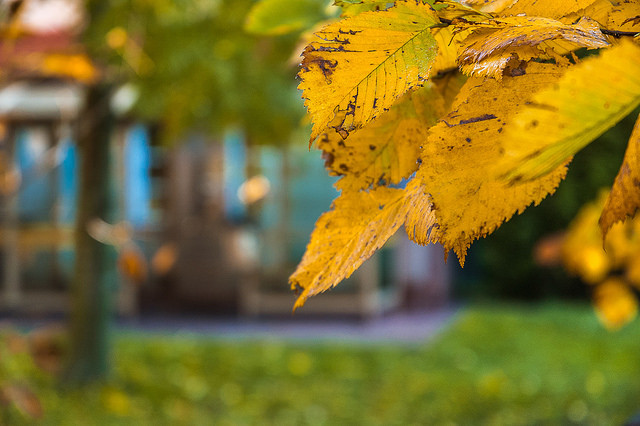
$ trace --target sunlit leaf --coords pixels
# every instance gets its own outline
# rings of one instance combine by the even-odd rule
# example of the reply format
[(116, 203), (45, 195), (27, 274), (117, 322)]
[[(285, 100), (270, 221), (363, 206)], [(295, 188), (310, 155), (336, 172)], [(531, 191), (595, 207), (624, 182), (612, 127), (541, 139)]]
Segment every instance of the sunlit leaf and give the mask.
[(632, 111), (640, 102), (640, 47), (629, 41), (624, 40), (617, 46), (606, 50), (599, 56), (586, 59), (569, 69), (557, 84), (542, 90), (533, 97), (533, 102), (521, 111), (505, 129), (505, 178), (512, 182), (534, 179), (553, 170)]
[(633, 132), (629, 140), (622, 165), (616, 177), (610, 193), (607, 199), (600, 217), (599, 224), (604, 237), (615, 222), (624, 220), (629, 216), (633, 216), (640, 205), (640, 116), (635, 124)]
[(462, 18), (466, 21), (480, 21), (486, 19), (490, 19), (491, 15), (480, 10), (476, 7), (459, 2), (455, 0), (438, 0), (434, 3), (434, 7), (437, 11), (439, 16), (447, 20), (452, 20)]
[(434, 61), (432, 69), (432, 75), (439, 73), (458, 68), (457, 60), (463, 39), (469, 34), (469, 31), (454, 31), (453, 27), (444, 27), (442, 28), (433, 28), (432, 33), (437, 45), (438, 53)]
[(596, 22), (588, 18), (583, 18), (575, 25), (568, 25), (552, 19), (535, 17), (514, 16), (477, 23), (471, 23), (466, 25), (474, 31), (464, 40), (463, 49), (458, 59), (462, 71), (471, 75), (501, 77), (503, 71), (511, 59), (518, 61), (527, 61), (533, 58), (548, 59), (555, 58), (581, 48), (593, 49), (607, 47), (609, 44)]
[(492, 79), (470, 78), (462, 89), (450, 113), (436, 126), (432, 128), (428, 141), (424, 148), (421, 165), (416, 176), (431, 194), (438, 226), (433, 229), (429, 237), (417, 236), (413, 239), (421, 243), (428, 241), (442, 243), (446, 250), (453, 249), (463, 264), (467, 249), (474, 240), (489, 234), (515, 213), (523, 210), (531, 203), (538, 203), (548, 194), (553, 192), (565, 173), (565, 167), (560, 167), (553, 173), (539, 180), (519, 185), (510, 186), (492, 177), (492, 168), (502, 152), (501, 138), (504, 126), (508, 124), (516, 111), (527, 103), (530, 95), (545, 86), (557, 81), (563, 69), (551, 64), (530, 63), (525, 74), (514, 77), (506, 77), (500, 82)]
[[(293, 275), (289, 279), (292, 289), (301, 291), (294, 308), (301, 307), (310, 296), (320, 293), (334, 286), (349, 276), (367, 259), (388, 240), (405, 221), (410, 203), (404, 202), (407, 194), (404, 190), (381, 187), (374, 190), (343, 194), (335, 200), (330, 211), (322, 215), (317, 222), (303, 258)], [(430, 216), (430, 211), (424, 211), (424, 216)], [(421, 191), (414, 184), (415, 191)]]
[(635, 0), (621, 0), (613, 7), (609, 16), (608, 28), (620, 31), (627, 31), (631, 32), (635, 31), (640, 32), (640, 3)]
[(417, 118), (411, 98), (407, 97), (404, 101), (401, 101), (368, 126), (345, 140), (337, 133), (331, 129), (321, 135), (318, 141), (318, 147), (324, 151), (325, 167), (330, 170), (330, 174), (343, 177), (336, 183), (336, 189), (355, 191), (375, 186), (398, 183), (412, 174), (416, 169), (420, 151), (419, 146), (426, 140), (428, 127)]
[(405, 95), (398, 103), (372, 123), (345, 140), (331, 129), (321, 135), (317, 146), (324, 151), (325, 165), (332, 175), (343, 176), (335, 185), (340, 190), (354, 191), (379, 185), (398, 184), (417, 170), (420, 147), (426, 141), (428, 128), (435, 124), (439, 118), (445, 115), (463, 81), (458, 74), (450, 74), (429, 82), (424, 87)]
[(498, 13), (514, 4), (518, 0), (463, 0), (463, 3), (469, 6), (486, 13)]
[(386, 10), (391, 2), (380, 0), (335, 0), (334, 3), (337, 6), (341, 7), (343, 12), (342, 16), (346, 17), (353, 16), (365, 12), (380, 10)]
[[(400, 96), (419, 85), (428, 78), (436, 53), (436, 44), (430, 29), (440, 21), (431, 6), (412, 0), (397, 1), (394, 7), (384, 11), (366, 12), (330, 25), (315, 34), (315, 39), (305, 50), (299, 76), (302, 81), (299, 86), (306, 100), (305, 104), (314, 124), (310, 139), (311, 143), (329, 124), (345, 137), (351, 132), (363, 126), (391, 107)], [(342, 114), (344, 118), (336, 123), (331, 121)]]
[(581, 9), (570, 14), (565, 15), (561, 20), (566, 23), (572, 23), (576, 22), (583, 17), (588, 17), (597, 22), (603, 27), (607, 27), (609, 17), (613, 10), (614, 6), (613, 2), (609, 0), (596, 0), (584, 9)]
[(554, 19), (559, 19), (582, 11), (594, 3), (595, 0), (520, 0), (513, 2), (510, 6), (498, 11), (498, 16), (513, 16), (520, 15), (544, 17)]

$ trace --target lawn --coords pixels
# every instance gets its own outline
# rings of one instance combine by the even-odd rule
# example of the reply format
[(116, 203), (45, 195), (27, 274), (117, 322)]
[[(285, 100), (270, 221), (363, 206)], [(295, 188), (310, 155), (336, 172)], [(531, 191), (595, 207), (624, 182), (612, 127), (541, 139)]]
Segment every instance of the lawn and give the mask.
[[(117, 337), (114, 377), (106, 384), (70, 393), (60, 393), (45, 376), (32, 378), (44, 407), (44, 417), (35, 424), (52, 425), (324, 425), (387, 425), (478, 424), (501, 425), (537, 424), (620, 424), (640, 410), (640, 322), (635, 322), (615, 334), (601, 328), (589, 307), (554, 305), (534, 308), (520, 307), (478, 307), (464, 310), (450, 326), (431, 342), (412, 345), (354, 344), (325, 342), (233, 341), (194, 336), (122, 334)], [(5, 412), (5, 418), (13, 424), (34, 424), (30, 421), (21, 421), (16, 412)]]

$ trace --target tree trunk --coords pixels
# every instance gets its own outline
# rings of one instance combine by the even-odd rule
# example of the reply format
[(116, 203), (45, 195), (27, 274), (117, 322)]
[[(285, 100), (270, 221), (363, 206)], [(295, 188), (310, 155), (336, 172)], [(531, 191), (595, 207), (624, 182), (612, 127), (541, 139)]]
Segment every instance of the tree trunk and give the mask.
[(77, 140), (79, 151), (80, 174), (79, 179), (79, 191), (75, 232), (75, 267), (71, 290), (70, 339), (68, 362), (63, 379), (68, 384), (74, 386), (85, 384), (106, 377), (109, 367), (109, 339), (108, 332), (113, 293), (116, 262), (114, 249), (95, 240), (87, 232), (89, 221), (98, 218), (109, 222), (113, 207), (110, 173), (110, 138), (113, 120), (109, 109), (110, 85), (98, 85), (89, 88), (85, 109), (80, 117)]

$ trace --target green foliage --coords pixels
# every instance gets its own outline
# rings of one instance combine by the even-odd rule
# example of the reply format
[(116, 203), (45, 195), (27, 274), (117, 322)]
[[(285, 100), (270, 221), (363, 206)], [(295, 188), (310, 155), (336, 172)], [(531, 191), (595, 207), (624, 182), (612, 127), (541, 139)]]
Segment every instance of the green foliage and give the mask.
[[(449, 422), (463, 424), (621, 424), (635, 412), (640, 394), (640, 354), (635, 350), (640, 334), (640, 324), (636, 321), (618, 333), (609, 333), (599, 325), (590, 308), (559, 305), (540, 308), (476, 308), (460, 314), (453, 324), (432, 342), (412, 345), (368, 344), (325, 342), (299, 342), (216, 340), (190, 335), (179, 336), (127, 334), (117, 340), (115, 376), (106, 384), (64, 394), (57, 393), (50, 383), (43, 382), (38, 389), (46, 416), (37, 424), (130, 425), (218, 424), (331, 425), (443, 424)], [(15, 425), (32, 424), (27, 421), (14, 421)]]
[(298, 0), (294, 2), (287, 0), (261, 0), (252, 8), (247, 17), (245, 28), (250, 33), (270, 35), (280, 35), (305, 30), (311, 27), (316, 23), (327, 17), (327, 5), (326, 1), (320, 0)]
[(245, 131), (249, 139), (257, 143), (282, 143), (287, 141), (291, 131), (299, 126), (302, 113), (301, 102), (293, 84), (295, 69), (288, 61), (296, 42), (296, 35), (269, 39), (245, 33), (244, 27), (247, 11), (255, 4), (253, 0), (220, 0), (216, 1), (186, 0), (178, 3), (171, 1), (150, 2), (143, 0), (112, 0), (103, 4), (95, 4), (91, 10), (92, 22), (87, 31), (86, 39), (94, 54), (108, 65), (108, 75), (117, 81), (132, 81), (139, 89), (139, 100), (135, 108), (137, 114), (147, 119), (160, 121), (163, 125), (163, 138), (172, 142), (189, 131), (202, 131), (217, 137), (231, 126)]

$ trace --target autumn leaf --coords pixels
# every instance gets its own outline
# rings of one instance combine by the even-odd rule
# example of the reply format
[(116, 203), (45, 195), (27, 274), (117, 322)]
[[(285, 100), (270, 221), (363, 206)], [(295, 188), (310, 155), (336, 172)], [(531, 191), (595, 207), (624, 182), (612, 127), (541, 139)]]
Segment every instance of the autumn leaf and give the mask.
[(615, 265), (614, 253), (619, 252), (619, 248), (624, 241), (614, 241), (605, 248), (602, 243), (602, 237), (597, 222), (606, 194), (602, 194), (599, 199), (582, 207), (569, 226), (562, 249), (562, 259), (566, 269), (571, 273), (577, 275), (587, 283), (594, 285), (603, 281)]
[(322, 215), (318, 220), (302, 260), (289, 280), (293, 290), (302, 290), (295, 304), (294, 309), (302, 306), (309, 297), (331, 288), (350, 275), (367, 259), (388, 240), (405, 221), (408, 206), (405, 202), (406, 192), (401, 189), (379, 187), (374, 190), (343, 194), (335, 200), (330, 211)]
[(640, 32), (640, 2), (633, 0), (624, 0), (617, 3), (615, 7), (613, 7), (609, 15), (608, 26), (611, 29), (622, 31), (629, 31), (631, 32), (636, 31)]
[(626, 150), (622, 165), (616, 177), (610, 193), (606, 201), (599, 220), (600, 229), (604, 238), (611, 227), (614, 223), (625, 220), (628, 216), (633, 216), (640, 206), (640, 116), (635, 125)]
[(577, 21), (583, 17), (588, 17), (597, 22), (603, 27), (607, 27), (609, 17), (613, 10), (614, 6), (612, 1), (608, 0), (596, 0), (585, 8), (566, 15), (560, 19), (566, 23), (572, 23)]
[(337, 115), (343, 114), (344, 118), (340, 122), (331, 124), (343, 137), (360, 128), (391, 107), (399, 97), (411, 89), (419, 86), (428, 78), (436, 53), (436, 44), (430, 29), (440, 21), (431, 6), (415, 0), (400, 0), (389, 10), (365, 12), (329, 25), (315, 34), (315, 39), (305, 50), (299, 76), (306, 106), (314, 124), (310, 139), (312, 143)]
[(453, 21), (451, 20), (464, 18), (465, 21), (481, 21), (487, 19), (491, 19), (491, 15), (469, 5), (461, 3), (455, 0), (436, 0), (434, 3), (434, 8), (437, 12), (439, 17), (444, 20)]
[(594, 306), (600, 320), (607, 328), (618, 329), (636, 316), (637, 308), (637, 300), (629, 286), (638, 285), (640, 276), (640, 218), (613, 225), (604, 242), (598, 224), (598, 220), (602, 207), (609, 195), (604, 190), (597, 200), (584, 206), (569, 226), (562, 247), (562, 260), (568, 271), (577, 275), (583, 280), (594, 287), (593, 296)]
[(616, 330), (628, 323), (636, 317), (638, 309), (638, 303), (636, 297), (624, 281), (618, 278), (612, 277), (596, 287), (594, 294), (594, 302), (597, 314), (602, 323), (609, 329)]
[(503, 165), (506, 180), (512, 182), (535, 179), (553, 170), (632, 111), (640, 102), (640, 47), (629, 41), (623, 40), (620, 44), (604, 51), (599, 56), (586, 59), (567, 70), (559, 82), (536, 93), (531, 104), (522, 109), (505, 129), (505, 157)]
[(343, 177), (335, 185), (338, 190), (354, 191), (387, 184), (397, 184), (416, 170), (420, 144), (425, 140), (428, 127), (417, 118), (411, 98), (398, 103), (372, 123), (346, 140), (331, 129), (321, 135), (318, 141), (318, 147), (324, 151), (325, 165), (332, 175)]
[(443, 22), (451, 21), (452, 24), (442, 27), (436, 27), (431, 30), (437, 45), (437, 54), (432, 69), (432, 75), (447, 72), (457, 68), (458, 66), (457, 60), (462, 42), (472, 31), (461, 28), (458, 24), (454, 25), (453, 22), (463, 22), (468, 23), (479, 22), (491, 18), (491, 16), (483, 13), (452, 0), (437, 1), (434, 6), (437, 11), (438, 15)]
[(485, 13), (498, 13), (506, 9), (515, 3), (518, 0), (463, 0), (463, 3), (467, 5)]
[[(586, 282), (593, 284), (603, 281), (608, 274), (626, 269), (633, 277), (637, 277), (635, 269), (631, 271), (631, 267), (640, 259), (640, 218), (613, 223), (604, 239), (599, 223), (599, 219), (604, 206), (610, 197), (609, 191), (603, 191), (597, 200), (584, 206), (569, 226), (566, 239), (563, 245), (563, 262), (569, 271), (578, 275)], [(629, 282), (636, 283), (635, 278), (629, 278)]]
[(432, 29), (432, 33), (437, 45), (438, 54), (435, 59), (431, 71), (432, 75), (436, 75), (439, 73), (445, 73), (454, 69), (458, 68), (457, 60), (462, 43), (462, 42), (468, 35), (470, 31), (454, 31), (455, 27), (449, 26), (450, 27), (436, 28)]
[(499, 16), (515, 16), (519, 15), (543, 17), (560, 20), (562, 18), (582, 11), (593, 4), (595, 0), (519, 0), (512, 1), (510, 6), (494, 11)]
[(335, 0), (333, 5), (341, 7), (343, 12), (342, 15), (344, 17), (354, 16), (361, 13), (366, 12), (379, 10), (383, 10), (387, 9), (390, 2), (381, 0)]
[(531, 203), (538, 203), (548, 194), (553, 192), (565, 173), (565, 167), (560, 167), (550, 175), (532, 182), (511, 186), (493, 177), (491, 169), (502, 154), (501, 138), (504, 126), (508, 124), (516, 111), (528, 102), (530, 94), (558, 80), (562, 73), (562, 68), (552, 64), (530, 63), (525, 72), (517, 73), (515, 77), (507, 76), (501, 81), (471, 77), (462, 88), (451, 113), (432, 128), (422, 156), (422, 163), (416, 177), (431, 194), (437, 225), (428, 236), (415, 235), (413, 239), (418, 243), (439, 242), (448, 250), (453, 248), (463, 265), (467, 249), (474, 240), (490, 233), (517, 212), (521, 212)]
[(324, 151), (325, 164), (331, 175), (343, 176), (336, 184), (337, 189), (345, 191), (355, 191), (381, 185), (398, 184), (417, 170), (420, 147), (426, 140), (428, 128), (435, 124), (437, 120), (446, 114), (463, 81), (458, 73), (452, 73), (429, 82), (422, 88), (406, 94), (398, 103), (372, 123), (345, 140), (331, 128), (319, 138), (318, 147)]
[(549, 59), (558, 58), (563, 55), (581, 48), (593, 49), (607, 47), (609, 44), (596, 22), (588, 18), (584, 18), (574, 25), (567, 25), (552, 19), (536, 17), (514, 16), (477, 23), (462, 24), (461, 28), (472, 28), (474, 32), (463, 41), (463, 49), (459, 56), (458, 61), (461, 70), (466, 74), (481, 76), (489, 76), (500, 79), (507, 64), (513, 59), (520, 61), (527, 61), (534, 58)]
[[(446, 251), (454, 249), (462, 265), (471, 242), (492, 232), (505, 221), (553, 192), (566, 173), (566, 166), (574, 154), (640, 104), (640, 49), (630, 38), (640, 21), (636, 2), (599, 0), (469, 0), (459, 3), (451, 0), (419, 1), (338, 0), (338, 4), (349, 17), (318, 30), (303, 54), (299, 83), (313, 126), (310, 143), (322, 134), (319, 142), (330, 174), (342, 176), (336, 185), (342, 192), (330, 211), (319, 219), (302, 262), (290, 280), (292, 286), (303, 291), (295, 306), (301, 306), (308, 297), (332, 287), (349, 275), (404, 223), (409, 238), (420, 244), (441, 243)], [(634, 213), (640, 201), (630, 193), (637, 178), (637, 137), (635, 132), (611, 196), (611, 208), (604, 211), (615, 220)], [(583, 250), (582, 262), (597, 266), (589, 271), (592, 280), (600, 280), (611, 270), (629, 262), (633, 243), (623, 239), (625, 230), (619, 227), (607, 235), (608, 252)], [(471, 75), (464, 85), (449, 84), (439, 87), (439, 81), (457, 81), (458, 70)], [(580, 61), (574, 51), (582, 49), (604, 49)]]

